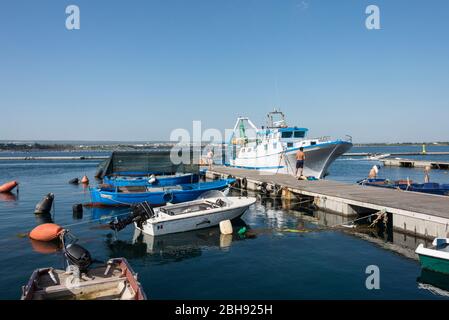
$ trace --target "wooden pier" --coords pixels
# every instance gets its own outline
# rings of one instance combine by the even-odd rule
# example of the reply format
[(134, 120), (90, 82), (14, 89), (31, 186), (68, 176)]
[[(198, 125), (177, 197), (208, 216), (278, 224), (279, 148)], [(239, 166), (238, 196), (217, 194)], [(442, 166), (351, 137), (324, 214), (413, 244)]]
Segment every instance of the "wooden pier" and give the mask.
[[(241, 185), (246, 185), (247, 190), (260, 190), (262, 183), (271, 189), (281, 188), (283, 197), (287, 199), (308, 198), (320, 209), (348, 216), (353, 215), (364, 215), (384, 210), (391, 215), (394, 230), (427, 238), (448, 236), (449, 230), (449, 197), (402, 191), (398, 190), (349, 184), (328, 180), (306, 181), (299, 181), (290, 175), (282, 174), (273, 174), (252, 170), (240, 169), (221, 166), (214, 166), (212, 170), (208, 170), (206, 174), (208, 178), (218, 178), (232, 176), (239, 180)], [(245, 177), (246, 181), (242, 182)]]
[(388, 158), (381, 160), (384, 166), (394, 166), (398, 167), (417, 168), (423, 168), (428, 166), (432, 169), (436, 169), (447, 170), (449, 169), (449, 162), (437, 161), (420, 160), (408, 159), (392, 159)]

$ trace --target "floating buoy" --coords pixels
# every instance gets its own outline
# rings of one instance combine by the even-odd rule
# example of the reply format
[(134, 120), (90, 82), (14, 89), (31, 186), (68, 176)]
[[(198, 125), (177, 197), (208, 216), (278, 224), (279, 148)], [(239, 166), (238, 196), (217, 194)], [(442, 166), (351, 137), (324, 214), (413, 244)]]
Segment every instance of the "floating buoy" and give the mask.
[(59, 237), (59, 235), (63, 232), (63, 228), (60, 226), (56, 224), (52, 223), (46, 223), (40, 225), (36, 227), (30, 232), (29, 237), (34, 240), (49, 242)]
[(69, 184), (79, 184), (79, 178), (74, 178), (70, 180), (69, 179)]
[(222, 220), (224, 221), (220, 221), (219, 225), (221, 234), (228, 235), (233, 233), (233, 231), (232, 224), (230, 220)]
[(83, 215), (83, 208), (82, 204), (74, 204), (72, 208), (73, 214), (73, 218), (78, 219), (82, 219)]
[(11, 192), (18, 184), (18, 182), (16, 181), (10, 181), (0, 186), (0, 191), (1, 193), (6, 192)]
[(54, 195), (53, 193), (49, 193), (36, 205), (35, 210), (35, 214), (41, 214), (50, 213), (54, 199)]
[(87, 176), (85, 175), (84, 175), (81, 180), (81, 183), (86, 184), (90, 183), (89, 182), (89, 180)]

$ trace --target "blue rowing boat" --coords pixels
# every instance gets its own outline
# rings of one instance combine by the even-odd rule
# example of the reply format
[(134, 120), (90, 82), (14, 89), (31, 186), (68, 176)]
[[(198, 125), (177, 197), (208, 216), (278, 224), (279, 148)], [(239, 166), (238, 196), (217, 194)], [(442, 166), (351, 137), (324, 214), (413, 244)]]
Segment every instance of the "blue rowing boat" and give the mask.
[(138, 176), (105, 176), (103, 179), (103, 183), (109, 185), (113, 187), (132, 186), (169, 186), (173, 185), (194, 183), (198, 182), (199, 178), (199, 174), (186, 173), (188, 174), (162, 175)]
[(418, 192), (432, 194), (449, 196), (449, 184), (429, 183), (414, 183), (411, 181), (407, 182), (406, 180), (393, 181), (386, 179), (365, 179), (357, 182), (358, 184), (363, 185), (379, 187), (394, 189), (401, 189), (399, 190)]
[(213, 190), (223, 190), (229, 187), (229, 185), (235, 182), (235, 179), (221, 179), (216, 181), (188, 184), (182, 184), (170, 186), (160, 186), (156, 187), (148, 186), (128, 186), (116, 187), (106, 186), (95, 188), (90, 188), (91, 197), (93, 206), (127, 206), (146, 201), (155, 206), (165, 205), (167, 202), (174, 203), (179, 203), (189, 201), (196, 199), (205, 192)]

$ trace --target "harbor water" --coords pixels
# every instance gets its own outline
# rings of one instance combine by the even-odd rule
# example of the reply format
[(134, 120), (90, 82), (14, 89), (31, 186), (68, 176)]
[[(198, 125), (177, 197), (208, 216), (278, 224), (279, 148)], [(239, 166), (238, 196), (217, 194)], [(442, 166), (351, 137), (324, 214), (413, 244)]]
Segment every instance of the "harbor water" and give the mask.
[[(221, 236), (218, 227), (154, 238), (139, 233), (131, 226), (116, 234), (106, 226), (111, 217), (126, 213), (128, 209), (106, 209), (84, 208), (83, 216), (73, 216), (72, 209), (73, 204), (90, 202), (89, 191), (82, 186), (67, 184), (70, 179), (87, 174), (95, 185), (94, 175), (98, 161), (0, 161), (0, 183), (12, 180), (20, 181), (20, 193), (12, 195), (0, 194), (0, 282), (0, 299), (16, 299), (20, 297), (22, 285), (26, 284), (33, 270), (42, 267), (63, 268), (63, 255), (56, 245), (38, 243), (29, 239), (26, 234), (40, 223), (52, 221), (71, 230), (80, 244), (87, 248), (95, 259), (104, 260), (114, 257), (126, 257), (138, 275), (149, 299), (445, 299), (444, 291), (428, 290), (418, 282), (421, 272), (419, 262), (341, 228), (332, 228), (333, 221), (341, 219), (330, 214), (304, 212), (295, 204), (259, 197), (257, 203), (244, 214), (233, 231), (244, 225), (251, 230), (251, 236), (240, 236), (235, 232), (231, 238)], [(330, 169), (329, 179), (352, 183), (365, 177), (372, 166), (379, 162), (343, 157), (334, 162)], [(409, 178), (418, 182), (423, 180), (423, 169), (385, 167), (380, 170), (380, 177), (395, 179)], [(56, 195), (52, 214), (47, 216), (34, 215), (34, 206), (50, 191)], [(383, 153), (417, 151), (417, 147), (380, 147), (360, 148), (354, 147), (351, 152)], [(366, 288), (366, 268), (372, 264), (380, 268), (380, 290)], [(431, 170), (431, 181), (449, 183), (448, 171)], [(449, 151), (449, 147), (428, 147), (426, 151)], [(428, 156), (434, 160), (449, 161), (449, 156)], [(93, 151), (92, 155), (106, 154)]]

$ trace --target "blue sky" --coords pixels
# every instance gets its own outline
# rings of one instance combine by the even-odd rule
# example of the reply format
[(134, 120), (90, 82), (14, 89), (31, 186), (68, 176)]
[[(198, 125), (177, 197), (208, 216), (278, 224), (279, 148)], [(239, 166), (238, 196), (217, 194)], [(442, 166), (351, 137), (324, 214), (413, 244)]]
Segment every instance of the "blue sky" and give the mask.
[[(337, 137), (351, 134), (356, 142), (449, 140), (449, 0), (416, 1), (396, 0), (385, 1), (329, 0), (162, 0), (154, 1), (44, 0), (38, 1), (0, 0), (0, 139), (117, 140), (167, 140), (173, 128), (191, 128), (193, 120), (202, 120), (203, 128), (232, 128), (237, 115), (247, 115), (258, 124), (263, 124), (266, 112), (277, 106), (286, 113), (290, 124), (308, 127), (312, 136), (332, 135)], [(65, 7), (70, 4), (78, 5), (81, 12), (81, 30), (69, 31), (65, 28)], [(365, 8), (370, 4), (378, 5), (381, 13), (381, 30), (366, 30), (365, 25)]]

